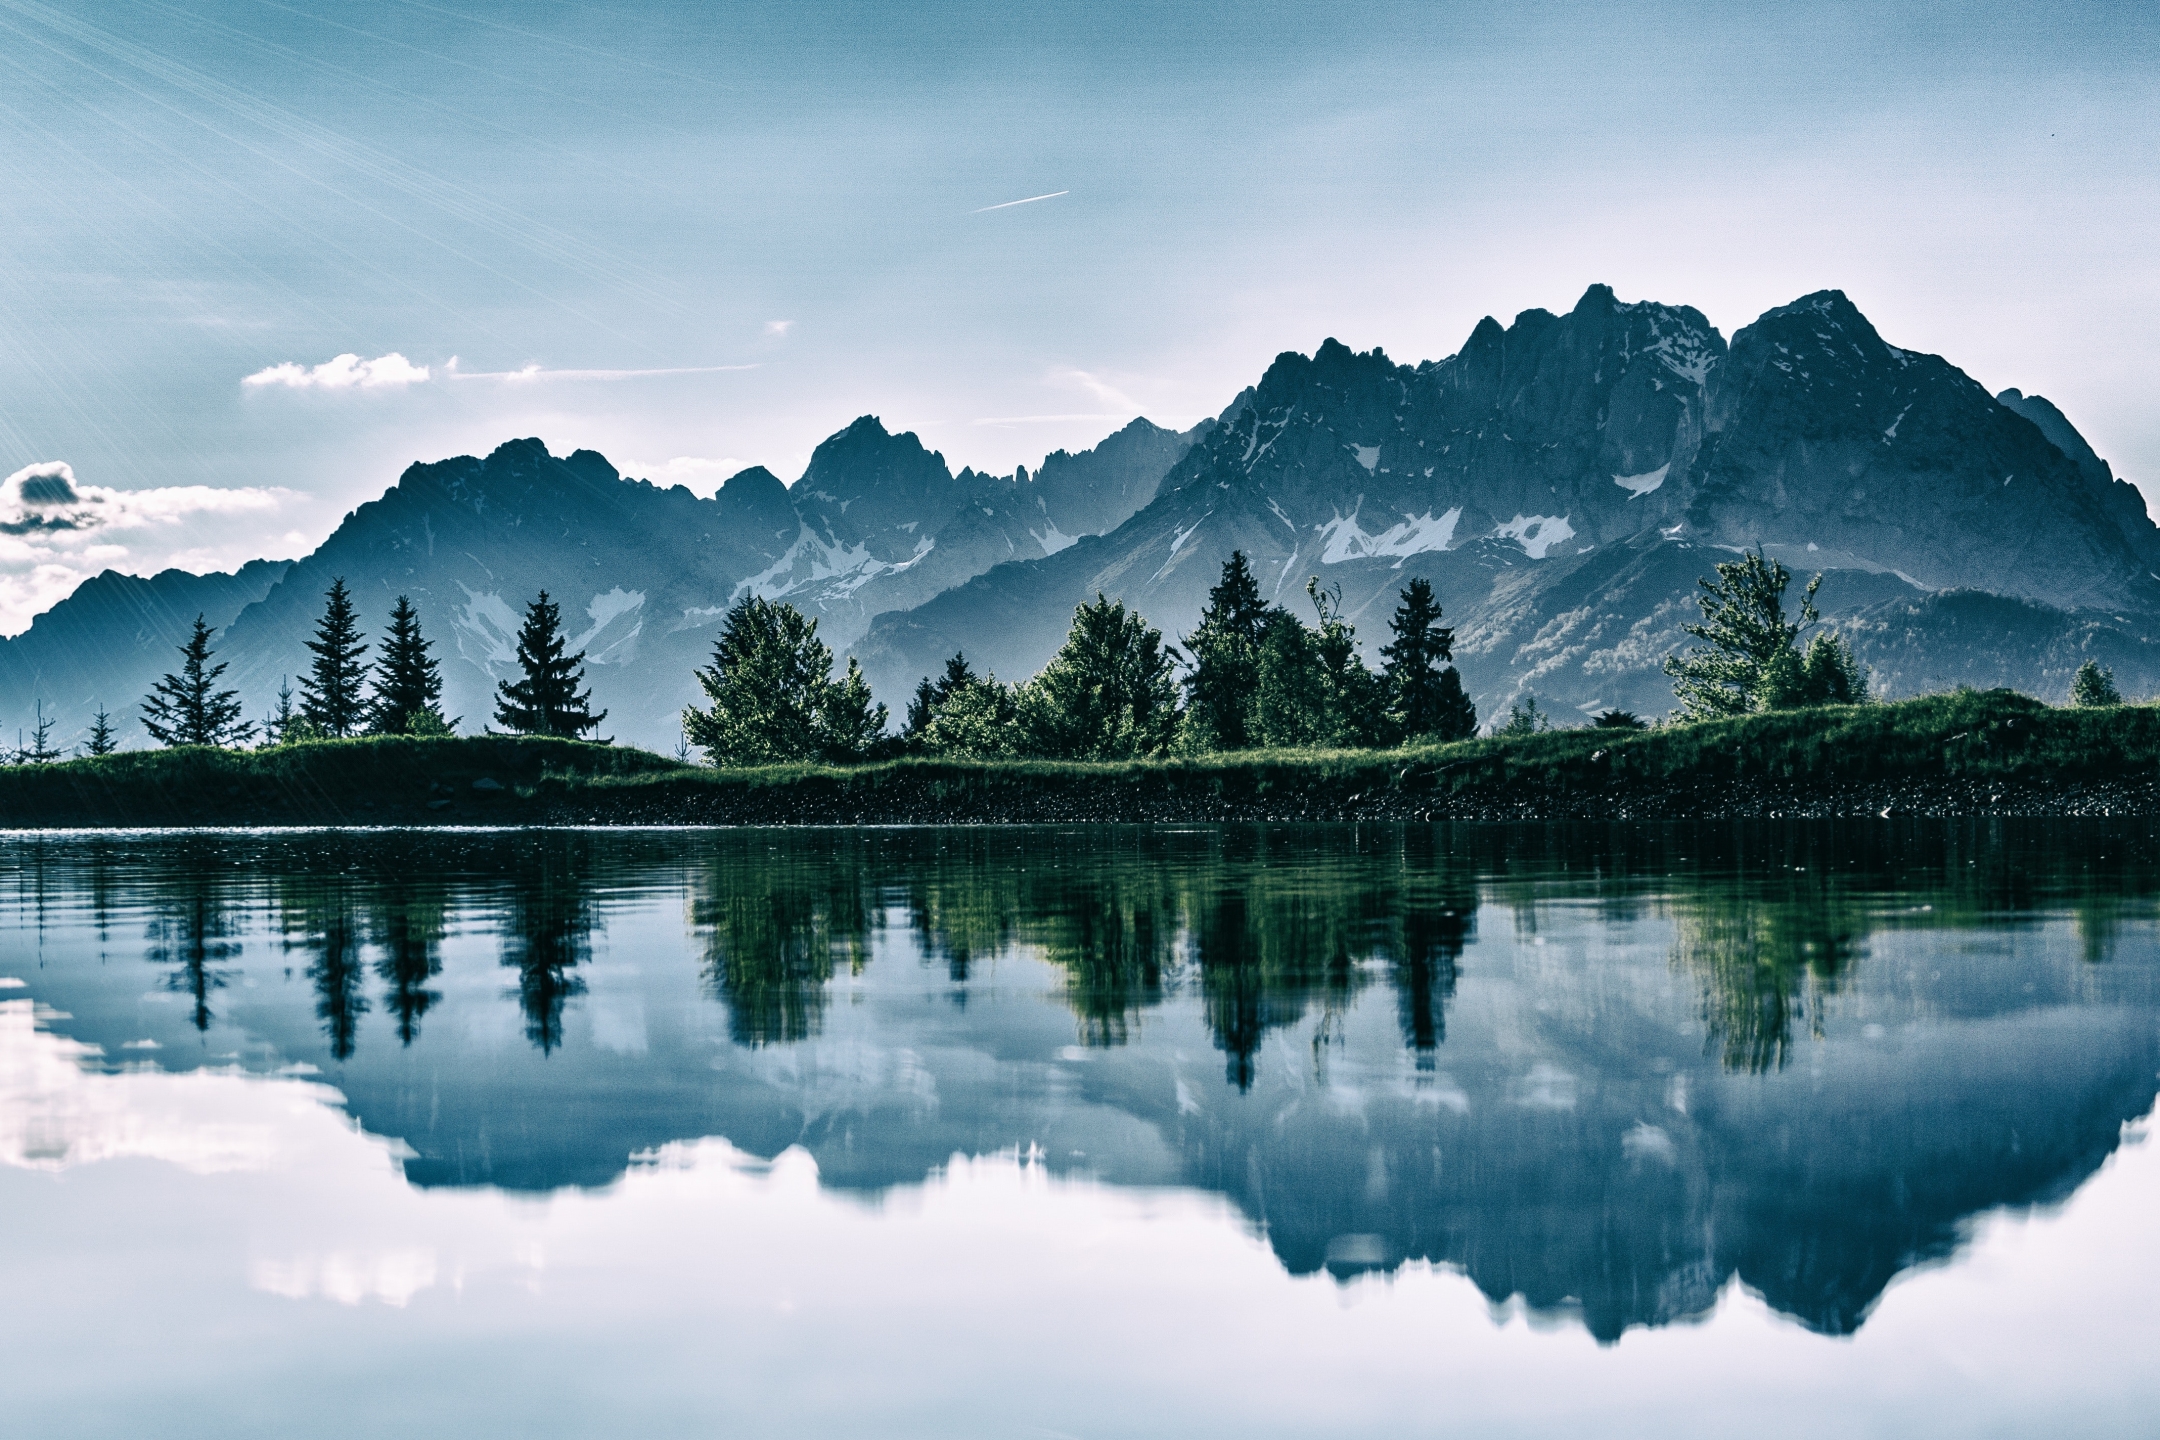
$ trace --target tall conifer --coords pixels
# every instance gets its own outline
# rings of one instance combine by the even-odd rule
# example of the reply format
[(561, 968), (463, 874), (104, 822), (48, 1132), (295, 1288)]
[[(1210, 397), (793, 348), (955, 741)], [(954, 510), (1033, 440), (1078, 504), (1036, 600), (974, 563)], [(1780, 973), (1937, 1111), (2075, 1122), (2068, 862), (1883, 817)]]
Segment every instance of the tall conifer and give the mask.
[(215, 684), (227, 667), (222, 663), (211, 665), (210, 628), (199, 614), (190, 639), (179, 647), (184, 658), (181, 672), (165, 674), (142, 704), (145, 727), (154, 739), (167, 746), (193, 745), (222, 746), (241, 744), (253, 734), (254, 726), (241, 720), (242, 706), (236, 691), (215, 689)]
[(1243, 551), (1234, 551), (1209, 595), (1199, 626), (1185, 642), (1193, 663), (1185, 679), (1187, 721), (1196, 749), (1237, 750), (1259, 743), (1254, 716), (1259, 680), (1260, 648), (1269, 613)]
[[(1404, 739), (1440, 734), (1451, 719), (1452, 698), (1445, 692), (1442, 666), (1451, 658), (1453, 631), (1438, 624), (1443, 612), (1435, 600), (1429, 579), (1414, 577), (1400, 593), (1401, 602), (1390, 622), (1395, 641), (1382, 648), (1385, 676), (1390, 692), (1392, 719)], [(1459, 676), (1454, 691), (1460, 694)]]
[(360, 635), (356, 614), (342, 577), (336, 577), (326, 595), (326, 607), (313, 639), (306, 644), (315, 657), (308, 673), (301, 678), (301, 713), (324, 736), (345, 737), (354, 734), (366, 720), (367, 708), (361, 692), (369, 669), (361, 660), (369, 647)]
[(423, 715), (440, 720), (439, 705), (442, 687), (438, 661), (429, 654), (433, 643), (423, 638), (417, 609), (401, 594), (396, 601), (378, 660), (375, 692), (371, 706), (370, 731), (376, 734), (411, 734)]
[(86, 752), (92, 756), (101, 756), (113, 753), (119, 747), (110, 716), (101, 702), (93, 718), (85, 746)]
[(499, 682), (495, 721), (514, 733), (578, 738), (596, 729), (607, 713), (591, 714), (589, 690), (582, 692), (584, 652), (566, 656), (559, 611), (544, 589), (530, 606), (518, 637), (517, 656), (524, 677), (517, 682)]

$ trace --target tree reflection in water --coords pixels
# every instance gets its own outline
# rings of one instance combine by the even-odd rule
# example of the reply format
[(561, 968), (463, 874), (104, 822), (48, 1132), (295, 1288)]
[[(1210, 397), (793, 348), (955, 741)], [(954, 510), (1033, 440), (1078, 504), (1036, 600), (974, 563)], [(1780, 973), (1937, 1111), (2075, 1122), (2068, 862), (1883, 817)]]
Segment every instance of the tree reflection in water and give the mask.
[(366, 907), (366, 931), (377, 952), (376, 973), (388, 988), (385, 1005), (396, 1018), (396, 1031), (402, 1044), (409, 1047), (418, 1036), (422, 1017), (442, 997), (427, 984), (442, 972), (441, 943), (446, 927), (450, 901), (446, 886), (438, 877), (405, 873), (383, 877), (369, 896)]
[(198, 1032), (206, 1032), (214, 1016), (210, 1004), (211, 991), (225, 987), (232, 975), (222, 964), (239, 956), (242, 946), (235, 934), (235, 903), (221, 874), (214, 868), (192, 865), (175, 868), (150, 898), (151, 915), (146, 927), (147, 957), (153, 964), (171, 968), (163, 981), (166, 990), (191, 997), (190, 1022)]
[(281, 875), (273, 882), (285, 950), (302, 950), (311, 957), (305, 971), (316, 993), (316, 1009), (334, 1061), (349, 1060), (356, 1049), (359, 1020), (371, 1007), (362, 990), (367, 974), (362, 959), (363, 936), (359, 910), (359, 883), (351, 874), (342, 873)]
[(586, 989), (577, 967), (589, 956), (594, 920), (588, 887), (595, 872), (585, 845), (544, 842), (520, 846), (509, 875), (502, 926), (502, 964), (518, 971), (514, 994), (524, 1016), (526, 1037), (544, 1054), (550, 1054), (562, 1044), (564, 1011), (569, 1000)]

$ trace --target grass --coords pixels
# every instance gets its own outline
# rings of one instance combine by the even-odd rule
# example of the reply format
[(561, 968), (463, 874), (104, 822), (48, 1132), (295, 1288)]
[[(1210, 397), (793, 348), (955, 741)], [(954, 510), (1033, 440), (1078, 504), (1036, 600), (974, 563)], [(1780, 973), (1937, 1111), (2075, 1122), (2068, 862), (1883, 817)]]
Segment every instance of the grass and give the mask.
[(1877, 705), (1790, 711), (1637, 732), (1582, 729), (1393, 751), (1259, 752), (1127, 763), (905, 759), (854, 767), (807, 765), (728, 770), (688, 765), (633, 748), (505, 737), (325, 741), (263, 752), (155, 751), (0, 770), (0, 826), (71, 825), (513, 823), (895, 823), (917, 821), (1191, 820), (1265, 818), (1816, 813), (1875, 813), (1887, 795), (1902, 808), (1919, 795), (1938, 812), (1985, 809), (2008, 796), (2027, 813), (2060, 808), (2100, 787), (2111, 805), (2160, 809), (2160, 707), (2059, 710), (2010, 691), (1961, 692)]

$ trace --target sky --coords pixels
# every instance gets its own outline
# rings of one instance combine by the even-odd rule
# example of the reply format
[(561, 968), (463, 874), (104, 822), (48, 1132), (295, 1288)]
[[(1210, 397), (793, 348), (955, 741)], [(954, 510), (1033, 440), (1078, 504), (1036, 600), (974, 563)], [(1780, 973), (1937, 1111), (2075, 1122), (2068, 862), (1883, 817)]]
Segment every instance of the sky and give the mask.
[(1453, 354), (1481, 316), (1570, 307), (1588, 285), (1700, 309), (1728, 336), (1764, 310), (1820, 288), (1844, 289), (1895, 345), (1945, 355), (1988, 387), (2048, 395), (2120, 473), (2160, 498), (2160, 8), (2148, 4), (1370, 3), (611, 3), (607, 0), (0, 0), (0, 612), (10, 634), (98, 570), (215, 569), (304, 553), (408, 466), (536, 434), (557, 453), (596, 448), (627, 473), (706, 492), (751, 463), (794, 481), (818, 442), (867, 412), (962, 464), (998, 472), (1093, 443), (1136, 414), (1181, 427), (1220, 410), (1279, 353), (1334, 338), (1410, 361)]

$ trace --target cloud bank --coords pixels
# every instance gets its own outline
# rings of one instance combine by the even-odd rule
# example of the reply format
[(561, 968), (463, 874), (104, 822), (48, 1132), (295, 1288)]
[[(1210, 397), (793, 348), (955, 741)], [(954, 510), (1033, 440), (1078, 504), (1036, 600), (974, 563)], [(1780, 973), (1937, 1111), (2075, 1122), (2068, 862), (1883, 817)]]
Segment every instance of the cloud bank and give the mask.
[[(0, 634), (15, 634), (95, 571), (109, 565), (141, 573), (175, 564), (195, 570), (233, 563), (224, 552), (236, 545), (245, 550), (261, 541), (245, 524), (236, 533), (235, 522), (253, 519), (266, 527), (295, 492), (264, 487), (224, 488), (196, 485), (127, 490), (81, 483), (65, 461), (29, 465), (0, 480)], [(149, 541), (146, 555), (119, 541), (123, 537)]]
[(428, 366), (415, 366), (400, 353), (394, 351), (367, 361), (350, 352), (309, 368), (290, 360), (243, 377), (242, 386), (253, 388), (275, 387), (302, 390), (334, 390), (400, 388), (429, 381), (431, 372)]
[(41, 537), (54, 542), (64, 536), (87, 536), (95, 532), (178, 523), (197, 515), (227, 515), (276, 510), (285, 491), (251, 487), (227, 489), (205, 486), (181, 486), (129, 491), (78, 483), (69, 463), (54, 461), (24, 467), (0, 482), (0, 537)]

